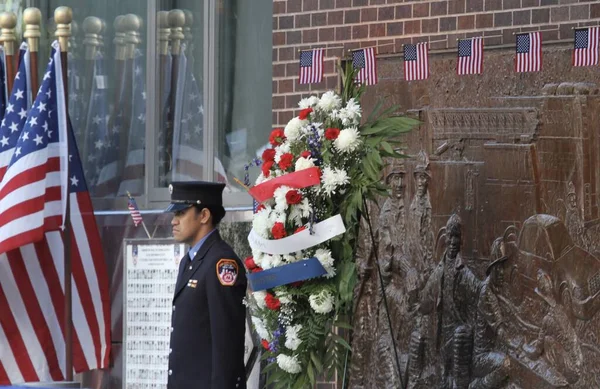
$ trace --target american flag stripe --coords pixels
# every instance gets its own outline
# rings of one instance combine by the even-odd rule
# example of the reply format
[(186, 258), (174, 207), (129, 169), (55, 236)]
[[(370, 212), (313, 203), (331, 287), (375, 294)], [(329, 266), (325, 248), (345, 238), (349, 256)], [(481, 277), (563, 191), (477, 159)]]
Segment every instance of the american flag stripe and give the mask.
[(302, 84), (318, 83), (322, 81), (324, 69), (323, 64), (323, 55), (324, 49), (320, 48), (321, 49), (314, 49), (307, 51), (302, 51), (300, 54), (300, 62), (299, 66), (300, 68), (299, 83)]
[(374, 47), (362, 49), (353, 51), (353, 67), (359, 70), (356, 76), (356, 82), (360, 84), (371, 85), (377, 84), (378, 80), (377, 76), (376, 55)]
[(483, 38), (478, 37), (459, 41), (457, 72), (459, 75), (476, 74), (481, 74), (483, 65)]
[(408, 44), (404, 46), (404, 76), (406, 81), (421, 80), (427, 79), (429, 74), (428, 61), (428, 42), (411, 45)]
[(516, 35), (516, 58), (515, 60), (517, 72), (536, 72), (541, 70), (542, 63), (541, 34), (540, 32), (533, 32), (529, 33)]
[(573, 66), (593, 66), (598, 64), (598, 54), (600, 35), (600, 27), (591, 27), (584, 29), (579, 29), (575, 30), (574, 39)]

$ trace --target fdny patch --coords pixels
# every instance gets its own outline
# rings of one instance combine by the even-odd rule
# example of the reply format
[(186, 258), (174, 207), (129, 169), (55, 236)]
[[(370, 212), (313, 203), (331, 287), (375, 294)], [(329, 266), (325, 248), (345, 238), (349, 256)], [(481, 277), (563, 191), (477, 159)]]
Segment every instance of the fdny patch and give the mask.
[(236, 261), (232, 259), (221, 259), (217, 262), (216, 269), (217, 276), (221, 284), (225, 286), (233, 286), (237, 278), (239, 269)]

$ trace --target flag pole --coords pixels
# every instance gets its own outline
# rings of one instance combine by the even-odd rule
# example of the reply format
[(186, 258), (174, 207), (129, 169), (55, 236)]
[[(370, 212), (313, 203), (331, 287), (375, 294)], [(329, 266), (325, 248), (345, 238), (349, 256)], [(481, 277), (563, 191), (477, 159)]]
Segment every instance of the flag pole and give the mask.
[[(185, 13), (181, 10), (175, 9), (168, 12), (168, 21), (170, 29), (170, 35), (172, 60), (171, 73), (171, 82), (169, 103), (170, 107), (167, 119), (167, 132), (165, 140), (166, 149), (171, 151), (171, 155), (167, 155), (164, 165), (164, 171), (165, 177), (169, 170), (168, 168), (173, 159), (173, 143), (175, 127), (175, 115), (178, 78), (179, 78), (179, 66), (181, 50), (181, 44), (185, 37), (183, 33), (183, 28), (185, 24)], [(176, 167), (172, 166), (172, 171)]]
[[(141, 222), (144, 229), (149, 239), (151, 239), (152, 238), (142, 218)], [(129, 191), (125, 192), (127, 193), (128, 198), (135, 201)], [(139, 213), (139, 208), (138, 211)], [(137, 204), (136, 202), (135, 204)]]
[[(65, 256), (64, 261), (65, 310), (64, 327), (65, 349), (65, 362), (66, 381), (73, 381), (72, 340), (72, 287), (71, 248), (72, 244), (70, 218), (70, 207), (69, 194), (67, 190), (67, 195), (65, 199), (66, 206), (63, 235)], [(56, 25), (56, 30), (55, 34), (60, 44), (61, 68), (63, 83), (65, 94), (68, 94), (67, 62), (68, 46), (68, 42), (71, 35), (70, 26), (72, 19), (72, 10), (68, 7), (62, 6), (55, 9), (54, 18)], [(70, 164), (67, 159), (67, 177), (70, 177)], [(65, 97), (65, 108), (68, 116), (68, 99)], [(67, 156), (70, 156), (70, 149), (67, 138)]]
[(3, 43), (5, 52), (6, 80), (7, 90), (11, 93), (16, 73), (14, 54), (15, 52), (15, 43), (16, 39), (14, 29), (16, 27), (17, 19), (13, 12), (2, 12), (0, 15), (0, 26), (2, 29), (0, 37), (0, 41)]
[(30, 53), (29, 60), (30, 58), (30, 83), (29, 87), (31, 92), (31, 101), (33, 102), (36, 98), (39, 86), (38, 69), (38, 60), (39, 42), (41, 34), (40, 32), (41, 12), (38, 8), (30, 7), (23, 12), (23, 17), (25, 24), (25, 31), (23, 35), (27, 40)]

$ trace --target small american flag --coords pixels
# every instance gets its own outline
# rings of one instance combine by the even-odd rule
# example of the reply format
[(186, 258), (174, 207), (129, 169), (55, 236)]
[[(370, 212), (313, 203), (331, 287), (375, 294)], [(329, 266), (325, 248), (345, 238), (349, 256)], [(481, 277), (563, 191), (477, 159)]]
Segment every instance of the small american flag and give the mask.
[(458, 75), (477, 74), (481, 74), (483, 66), (483, 38), (480, 37), (476, 38), (459, 40), (458, 45), (458, 60), (457, 71)]
[(575, 30), (573, 60), (573, 66), (593, 66), (598, 64), (598, 47), (600, 32), (600, 27), (590, 27), (592, 28), (579, 29)]
[(352, 51), (352, 62), (353, 68), (358, 70), (356, 78), (356, 82), (360, 84), (370, 85), (374, 85), (378, 83), (376, 68), (376, 61), (375, 48), (371, 47)]
[(404, 45), (404, 76), (406, 81), (419, 80), (427, 79), (429, 74), (428, 63), (428, 42), (413, 44), (408, 44)]
[(531, 33), (516, 34), (516, 72), (533, 72), (540, 71), (542, 62), (541, 37), (541, 32), (529, 32)]
[(142, 216), (140, 212), (136, 202), (134, 198), (128, 193), (128, 208), (130, 212), (135, 226), (137, 227), (142, 221)]
[(300, 56), (299, 65), (300, 69), (299, 80), (299, 84), (303, 84), (318, 83), (322, 81), (323, 77), (323, 55), (324, 49), (320, 48), (321, 49), (315, 49), (303, 51), (300, 52)]

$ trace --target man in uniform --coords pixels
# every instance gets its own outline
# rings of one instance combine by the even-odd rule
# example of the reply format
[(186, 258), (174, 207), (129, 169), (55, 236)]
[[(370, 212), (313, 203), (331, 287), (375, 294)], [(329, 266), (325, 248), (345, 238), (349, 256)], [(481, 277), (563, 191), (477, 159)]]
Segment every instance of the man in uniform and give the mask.
[(174, 213), (172, 224), (174, 240), (187, 244), (191, 248), (181, 261), (173, 298), (168, 380), (168, 389), (246, 389), (244, 359), (245, 323), (246, 310), (241, 300), (245, 297), (247, 283), (242, 263), (231, 247), (222, 240), (216, 227), (226, 213), (222, 205), (222, 192), (225, 184), (205, 182), (173, 182), (170, 187), (171, 203), (166, 211)]

